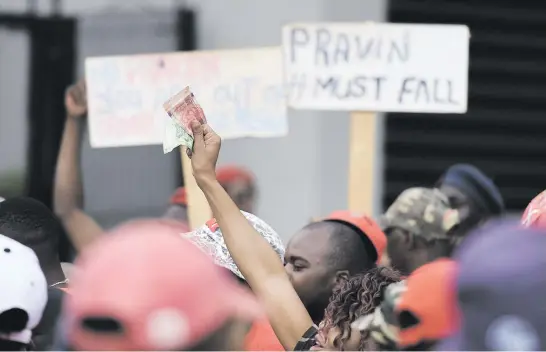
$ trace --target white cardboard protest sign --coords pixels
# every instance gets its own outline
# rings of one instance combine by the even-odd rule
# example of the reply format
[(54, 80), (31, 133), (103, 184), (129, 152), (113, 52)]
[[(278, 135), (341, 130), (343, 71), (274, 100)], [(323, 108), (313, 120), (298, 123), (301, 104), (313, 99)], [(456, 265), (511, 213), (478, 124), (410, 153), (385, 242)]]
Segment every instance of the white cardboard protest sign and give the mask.
[(210, 124), (224, 139), (244, 137), (274, 137), (286, 135), (288, 131), (285, 96), (283, 89), (282, 50), (278, 47), (270, 48), (192, 52), (88, 58), (85, 64), (88, 95), (90, 140), (93, 148), (162, 144), (165, 123), (169, 117), (161, 105), (170, 97), (189, 85), (203, 108)]
[(419, 112), (440, 113), (464, 113), (467, 109), (469, 50), (469, 29), (464, 25), (353, 23), (291, 24), (283, 28), (283, 47), (285, 67), (285, 78), (290, 87), (289, 106), (298, 109), (360, 111)]

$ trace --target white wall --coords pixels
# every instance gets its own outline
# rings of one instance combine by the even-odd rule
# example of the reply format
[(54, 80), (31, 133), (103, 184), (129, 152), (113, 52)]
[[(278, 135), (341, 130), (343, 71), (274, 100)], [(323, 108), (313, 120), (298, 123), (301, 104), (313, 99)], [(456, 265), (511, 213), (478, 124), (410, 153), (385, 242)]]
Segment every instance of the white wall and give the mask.
[[(289, 112), (290, 134), (286, 138), (229, 140), (224, 143), (220, 163), (236, 163), (245, 165), (257, 175), (260, 188), (260, 201), (257, 213), (274, 227), (286, 239), (312, 217), (325, 215), (332, 210), (345, 208), (347, 203), (348, 130), (349, 126), (348, 113)], [(185, 3), (199, 10), (198, 19), (198, 43), (201, 49), (215, 49), (279, 45), (281, 25), (293, 21), (358, 21), (371, 20), (382, 21), (385, 16), (387, 2), (383, 0), (278, 0), (274, 1), (256, 0), (191, 0), (185, 1), (163, 0), (64, 0), (66, 13), (82, 15), (86, 13), (130, 11), (142, 12), (144, 8), (171, 9), (173, 5)], [(119, 201), (110, 201), (104, 198), (109, 196), (103, 187), (116, 187), (86, 180), (86, 189), (93, 208), (100, 207), (100, 201), (120, 207)], [(94, 160), (93, 165), (85, 164), (85, 172), (100, 177), (96, 168), (100, 168), (100, 173), (107, 174), (115, 160), (105, 156), (100, 160)], [(137, 164), (133, 158), (126, 177), (133, 177), (135, 172), (144, 173), (149, 181), (157, 171)], [(144, 182), (131, 191), (138, 195), (140, 203), (158, 206), (146, 198), (150, 185)], [(26, 2), (19, 0), (1, 0), (0, 9), (22, 10)], [(159, 148), (157, 154), (148, 151), (145, 156), (148, 164), (157, 163), (157, 158), (164, 158)], [(40, 11), (49, 11), (48, 2), (40, 1)], [(131, 194), (131, 204), (139, 203)], [(171, 185), (167, 185), (161, 192), (166, 192)], [(158, 203), (159, 199), (155, 198), (153, 202)]]
[[(87, 137), (82, 151), (86, 200), (86, 210), (98, 219), (100, 223), (107, 227), (129, 218), (145, 216), (159, 216), (164, 212), (168, 199), (180, 181), (179, 164), (179, 157), (173, 154), (163, 155), (162, 146), (144, 146), (125, 148), (91, 149)], [(79, 24), (79, 74), (83, 75), (84, 58), (89, 56), (126, 55), (148, 52), (168, 52), (176, 49), (176, 13), (164, 10), (153, 14), (140, 12), (120, 13), (115, 11), (108, 13), (103, 12), (85, 13)]]
[(27, 146), (28, 142), (27, 125), (27, 94), (29, 70), (29, 39), (27, 33), (23, 30), (0, 28), (0, 152), (0, 195), (7, 196), (21, 195), (24, 191), (27, 162)]

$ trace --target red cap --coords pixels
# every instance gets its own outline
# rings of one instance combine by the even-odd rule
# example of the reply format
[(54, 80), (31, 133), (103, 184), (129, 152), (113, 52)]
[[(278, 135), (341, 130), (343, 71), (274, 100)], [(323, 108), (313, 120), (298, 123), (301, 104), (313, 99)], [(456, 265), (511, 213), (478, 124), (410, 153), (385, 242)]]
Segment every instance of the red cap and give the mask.
[[(67, 298), (64, 309), (68, 343), (78, 350), (180, 350), (197, 344), (232, 318), (252, 321), (262, 318), (262, 309), (252, 295), (235, 281), (228, 272), (213, 264), (210, 258), (191, 243), (180, 238), (180, 234), (168, 223), (152, 220), (140, 220), (127, 223), (115, 229), (85, 250), (77, 263), (79, 270), (71, 282), (71, 295)], [(94, 330), (85, 327), (86, 320), (93, 318), (112, 318), (121, 325), (122, 333)]]
[(414, 346), (425, 341), (435, 341), (443, 339), (455, 331), (458, 325), (458, 312), (456, 302), (456, 291), (454, 285), (457, 267), (456, 262), (448, 259), (440, 259), (422, 266), (414, 271), (406, 280), (406, 290), (396, 305), (396, 313), (399, 314), (404, 311), (411, 312), (420, 322), (416, 325), (400, 330), (398, 343), (400, 347)]
[[(230, 165), (226, 166), (220, 167), (216, 170), (216, 176), (218, 181), (222, 184), (226, 184), (240, 180), (251, 185), (254, 181), (254, 175), (250, 172), (238, 166)], [(185, 187), (179, 187), (173, 194), (170, 199), (170, 203), (174, 204), (187, 206), (187, 195)]]
[(174, 205), (181, 205), (186, 206), (187, 204), (187, 196), (186, 192), (185, 187), (179, 187), (173, 194), (170, 199), (170, 203)]
[(240, 180), (246, 183), (250, 184), (254, 182), (254, 175), (247, 170), (241, 167), (233, 165), (228, 165), (220, 167), (216, 170), (216, 177), (219, 183), (224, 184), (230, 183), (235, 181)]
[(528, 227), (537, 227), (546, 228), (546, 190), (537, 196), (530, 202), (523, 215), (521, 222), (523, 226)]
[(360, 213), (356, 213), (349, 211), (333, 211), (325, 220), (344, 222), (360, 230), (371, 242), (376, 250), (377, 258), (377, 262), (379, 262), (387, 246), (387, 238), (380, 226), (372, 219), (364, 214)]

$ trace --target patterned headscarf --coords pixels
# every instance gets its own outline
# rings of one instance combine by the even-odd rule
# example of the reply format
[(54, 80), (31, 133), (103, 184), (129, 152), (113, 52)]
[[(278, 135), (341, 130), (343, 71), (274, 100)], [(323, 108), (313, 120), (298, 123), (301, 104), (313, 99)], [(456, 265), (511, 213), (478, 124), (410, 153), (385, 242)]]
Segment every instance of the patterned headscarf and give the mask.
[[(242, 279), (245, 279), (237, 266), (228, 250), (223, 238), (222, 232), (215, 219), (211, 219), (203, 226), (191, 232), (183, 234), (183, 237), (190, 240), (199, 248), (213, 258), (215, 264), (224, 267)], [(280, 237), (269, 225), (259, 218), (252, 214), (242, 211), (241, 212), (255, 229), (271, 246), (279, 256), (280, 262), (284, 261), (285, 247)]]

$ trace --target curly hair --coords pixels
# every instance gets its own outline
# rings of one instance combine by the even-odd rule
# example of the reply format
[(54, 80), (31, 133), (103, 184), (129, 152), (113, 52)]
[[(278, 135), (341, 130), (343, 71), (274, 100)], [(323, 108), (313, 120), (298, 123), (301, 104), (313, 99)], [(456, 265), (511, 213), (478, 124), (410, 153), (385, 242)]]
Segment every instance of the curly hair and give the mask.
[[(355, 321), (358, 317), (372, 313), (376, 307), (380, 305), (384, 297), (384, 292), (387, 286), (391, 284), (402, 280), (400, 273), (392, 269), (385, 267), (376, 267), (366, 272), (355, 275), (335, 287), (326, 310), (324, 319), (320, 325), (319, 334), (326, 336), (329, 330), (333, 328), (338, 328), (340, 333), (334, 338), (333, 345), (342, 352), (346, 341), (350, 339), (351, 335), (351, 323)], [(364, 350), (368, 340), (366, 334), (362, 334), (360, 342), (361, 350)]]

